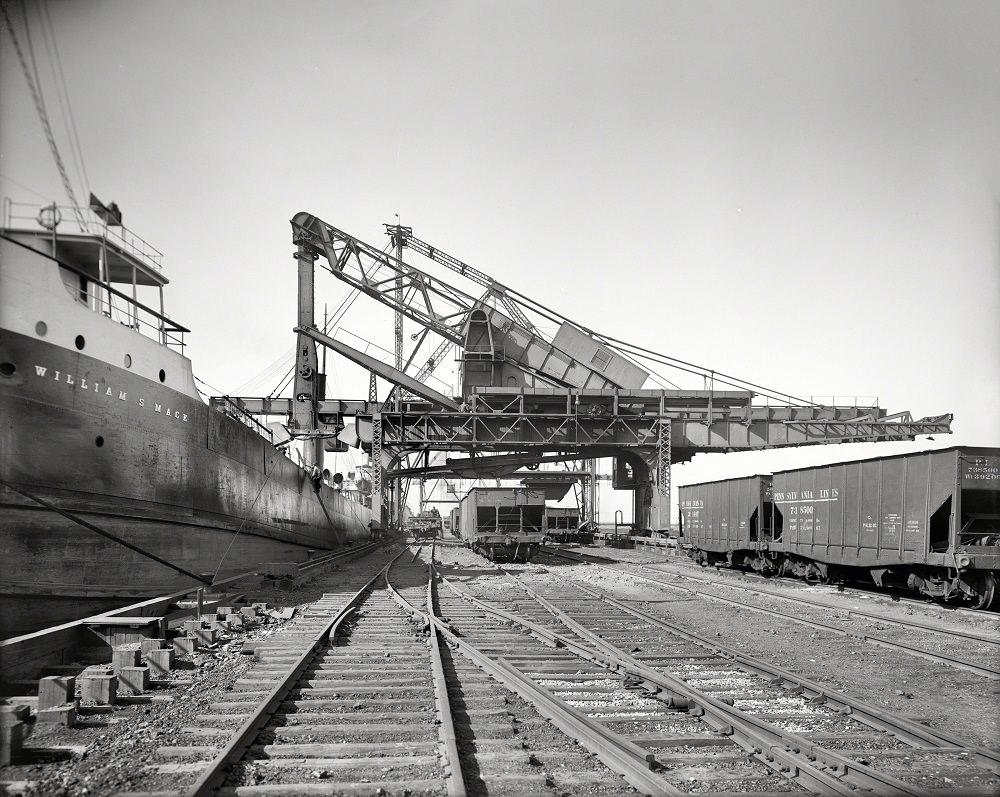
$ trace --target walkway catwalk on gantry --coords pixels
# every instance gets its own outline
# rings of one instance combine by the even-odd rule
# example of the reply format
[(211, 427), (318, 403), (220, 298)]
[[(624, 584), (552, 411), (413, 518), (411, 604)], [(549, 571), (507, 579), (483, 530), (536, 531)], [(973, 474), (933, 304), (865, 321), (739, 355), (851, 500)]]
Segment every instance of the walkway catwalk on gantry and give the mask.
[[(420, 240), (406, 226), (386, 225), (395, 252), (381, 251), (305, 212), (291, 220), (298, 264), (299, 304), (294, 400), (242, 399), (248, 413), (288, 415), (291, 434), (307, 440), (307, 459), (322, 469), (323, 455), (347, 422), (353, 421), (373, 461), (373, 504), (383, 506), (383, 521), (392, 522), (400, 507), (388, 498), (391, 479), (406, 455), (436, 451), (456, 454), (435, 471), (492, 476), (548, 461), (614, 458), (614, 487), (632, 490), (636, 526), (665, 531), (669, 520), (670, 464), (689, 460), (695, 453), (740, 451), (835, 442), (913, 440), (916, 435), (950, 433), (951, 414), (914, 420), (907, 411), (890, 415), (877, 406), (837, 406), (814, 403), (686, 363), (587, 329)], [(393, 310), (396, 315), (396, 365), (389, 365), (320, 331), (315, 322), (315, 266), (317, 262), (351, 287)], [(387, 400), (327, 400), (324, 375), (320, 373), (317, 343), (371, 371), (394, 386)], [(453, 347), (458, 349), (460, 396), (447, 396), (431, 388), (425, 380)], [(484, 289), (478, 297), (403, 260), (403, 249), (412, 249)], [(647, 380), (670, 384), (644, 365), (662, 365), (702, 377), (708, 390), (644, 389)], [(408, 361), (402, 361), (402, 324), (404, 317), (420, 326)], [(425, 363), (413, 362), (424, 343), (435, 347)], [(557, 329), (550, 339), (541, 328)]]

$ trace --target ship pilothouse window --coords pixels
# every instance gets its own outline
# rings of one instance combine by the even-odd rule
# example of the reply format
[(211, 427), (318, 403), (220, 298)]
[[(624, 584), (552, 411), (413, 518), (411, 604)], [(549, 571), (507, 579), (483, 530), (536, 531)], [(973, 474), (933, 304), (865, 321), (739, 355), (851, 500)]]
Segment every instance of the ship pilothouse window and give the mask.
[(44, 337), (47, 333), (47, 325), (44, 321), (40, 321), (36, 323), (35, 328), (36, 334), (40, 337)]
[(78, 350), (83, 350), (85, 346), (85, 338), (81, 335), (77, 335), (75, 339), (75, 345)]

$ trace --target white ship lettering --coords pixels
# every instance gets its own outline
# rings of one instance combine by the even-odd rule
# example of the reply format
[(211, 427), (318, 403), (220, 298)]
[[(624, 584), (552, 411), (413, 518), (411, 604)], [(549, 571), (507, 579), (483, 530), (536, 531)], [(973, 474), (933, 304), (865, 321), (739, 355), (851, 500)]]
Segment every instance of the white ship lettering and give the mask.
[[(52, 379), (56, 381), (65, 382), (68, 386), (85, 390), (89, 389), (88, 379), (81, 377), (78, 383), (74, 374), (66, 373), (57, 370), (52, 372)], [(176, 409), (172, 410), (168, 407), (164, 413), (162, 404), (152, 402), (154, 411), (185, 423), (189, 421), (189, 414)], [(37, 377), (46, 377), (49, 372), (48, 366), (35, 364), (34, 368)], [(118, 389), (117, 394), (118, 399), (122, 401), (128, 401), (128, 391)], [(137, 407), (148, 407), (146, 397), (141, 396), (136, 399)], [(114, 397), (115, 392), (110, 385), (105, 385), (104, 395)], [(100, 381), (92, 383), (94, 392), (100, 394), (102, 385)]]

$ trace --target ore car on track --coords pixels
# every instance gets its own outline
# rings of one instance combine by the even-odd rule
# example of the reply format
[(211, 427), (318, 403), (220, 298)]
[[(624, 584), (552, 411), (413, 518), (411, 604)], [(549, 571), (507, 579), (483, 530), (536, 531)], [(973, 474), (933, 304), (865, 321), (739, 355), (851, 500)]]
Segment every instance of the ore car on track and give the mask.
[(406, 533), (412, 536), (414, 540), (433, 539), (442, 536), (443, 524), (441, 515), (435, 507), (430, 510), (425, 510), (409, 517), (404, 526)]
[(993, 602), (1000, 565), (1000, 448), (955, 447), (911, 454), (869, 459), (684, 486), (680, 488), (679, 507), (683, 539), (690, 556), (699, 563), (749, 568), (765, 574), (793, 575), (821, 581), (868, 580), (879, 586), (904, 587), (938, 599), (986, 608)]
[(522, 487), (478, 487), (470, 490), (460, 503), (458, 524), (464, 541), (467, 546), (493, 560), (529, 561), (544, 539), (545, 490)]
[(587, 524), (581, 522), (579, 509), (572, 507), (546, 507), (545, 516), (545, 523), (546, 539), (556, 542), (567, 543), (592, 544), (594, 537), (593, 532)]

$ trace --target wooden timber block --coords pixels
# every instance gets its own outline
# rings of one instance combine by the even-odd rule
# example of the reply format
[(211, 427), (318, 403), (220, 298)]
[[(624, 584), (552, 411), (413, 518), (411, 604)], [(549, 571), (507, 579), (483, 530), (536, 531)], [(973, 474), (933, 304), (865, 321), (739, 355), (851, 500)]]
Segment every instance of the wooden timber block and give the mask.
[(189, 636), (196, 636), (196, 632), (204, 628), (204, 623), (200, 618), (195, 620), (189, 620), (184, 622), (184, 627), (185, 633)]
[(164, 638), (166, 630), (166, 618), (154, 616), (102, 616), (93, 619), (84, 621), (85, 626), (103, 639), (113, 647), (125, 644), (139, 642), (143, 639), (151, 637)]
[(251, 619), (255, 619), (258, 615), (258, 609), (254, 606), (245, 607), (240, 607), (240, 613), (244, 618)]
[(74, 727), (78, 708), (76, 701), (64, 705), (54, 706), (38, 710), (36, 716), (36, 722), (44, 724), (59, 724), (70, 728)]
[(26, 726), (24, 722), (18, 721), (0, 723), (0, 767), (8, 766), (19, 758), (26, 735)]
[(140, 649), (141, 657), (145, 658), (147, 654), (151, 651), (165, 648), (167, 645), (166, 639), (160, 638), (149, 638), (141, 641), (140, 644)]
[(224, 619), (225, 616), (234, 613), (234, 608), (230, 606), (220, 607), (215, 608), (216, 616), (220, 619)]
[(242, 629), (244, 624), (242, 615), (238, 614), (230, 614), (225, 616), (224, 622), (228, 624), (230, 630), (237, 630)]
[(216, 640), (216, 630), (209, 628), (199, 628), (191, 632), (191, 636), (196, 640), (196, 646), (207, 646), (213, 644)]
[(150, 670), (148, 666), (131, 666), (124, 667), (117, 673), (119, 680), (119, 688), (121, 692), (137, 694), (149, 689)]
[(40, 679), (39, 684), (38, 712), (73, 702), (75, 698), (76, 684), (76, 676), (47, 676)]
[(119, 672), (123, 668), (135, 667), (140, 665), (141, 650), (134, 648), (120, 648), (114, 650), (112, 654), (112, 668), (115, 673)]
[(197, 638), (193, 636), (183, 636), (181, 637), (174, 637), (171, 641), (172, 649), (175, 655), (191, 655), (197, 645)]
[(173, 666), (175, 654), (173, 648), (169, 649), (159, 649), (149, 651), (146, 655), (146, 663), (151, 675), (158, 677), (168, 674)]
[(293, 562), (270, 562), (260, 566), (259, 571), (264, 574), (267, 578), (274, 579), (290, 579), (295, 577), (298, 573), (298, 564)]
[(0, 704), (0, 724), (5, 723), (20, 722), (27, 721), (30, 717), (31, 709), (30, 705), (22, 703), (6, 701)]
[(110, 705), (116, 702), (117, 695), (118, 679), (117, 675), (95, 674), (80, 676), (81, 702), (87, 703), (91, 702), (100, 705)]

